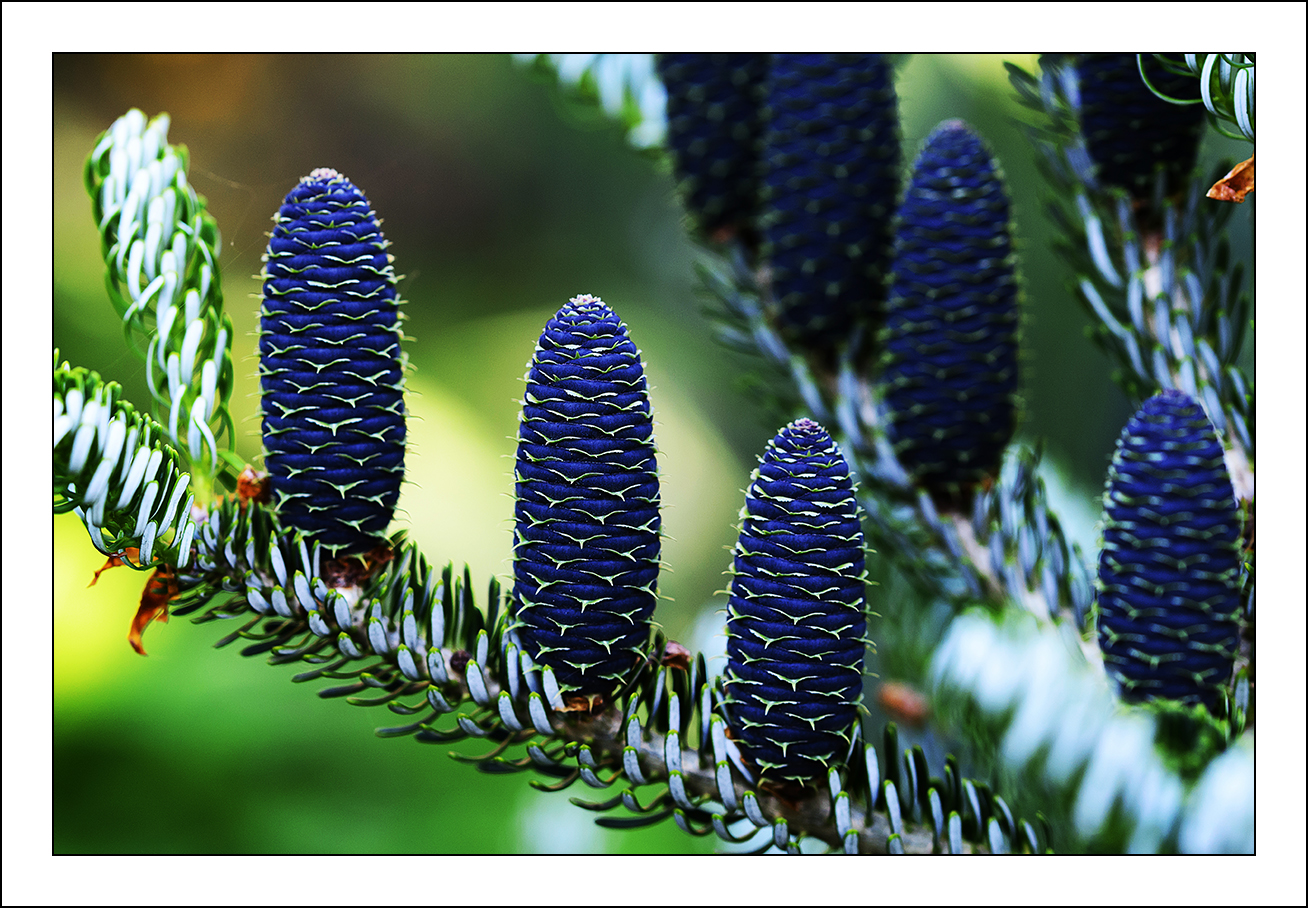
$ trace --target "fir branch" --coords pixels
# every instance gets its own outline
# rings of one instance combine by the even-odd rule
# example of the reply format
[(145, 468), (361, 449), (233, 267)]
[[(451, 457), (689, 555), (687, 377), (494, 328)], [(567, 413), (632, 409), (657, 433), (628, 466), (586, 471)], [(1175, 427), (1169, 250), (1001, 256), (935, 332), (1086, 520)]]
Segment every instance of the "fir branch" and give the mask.
[[(270, 652), (273, 664), (305, 660), (316, 667), (296, 680), (327, 676), (344, 683), (322, 693), (360, 705), (384, 705), (411, 721), (378, 733), (440, 743), (485, 737), (494, 747), (479, 757), (457, 757), (497, 774), (534, 768), (556, 780), (546, 787), (561, 790), (580, 780), (592, 788), (631, 785), (622, 805), (641, 815), (637, 788), (663, 785), (646, 804), (665, 804), (659, 818), (671, 817), (690, 834), (714, 832), (733, 844), (759, 839), (796, 852), (806, 836), (847, 851), (961, 850), (961, 835), (999, 851), (1018, 847), (1016, 826), (988, 822), (975, 798), (965, 802), (961, 780), (951, 788), (928, 784), (925, 764), (906, 753), (903, 772), (892, 729), (882, 763), (873, 751), (845, 766), (846, 754), (859, 754), (860, 731), (842, 739), (841, 752), (822, 752), (826, 776), (783, 779), (777, 786), (755, 778), (756, 753), (740, 753), (722, 679), (709, 679), (704, 660), (659, 637), (649, 651), (628, 641), (611, 651), (636, 655), (636, 670), (617, 671), (621, 657), (592, 680), (572, 667), (579, 651), (570, 636), (546, 654), (518, 599), (504, 612), (498, 583), (491, 582), (485, 615), (474, 605), (468, 569), (460, 580), (448, 567), (439, 581), (416, 548), (399, 536), (366, 556), (330, 559), (326, 544), (279, 524), (279, 514), (244, 496), (212, 507), (200, 522), (193, 568), (176, 573), (175, 615), (205, 610), (195, 619), (249, 618), (221, 643), (249, 639), (246, 656)], [(629, 424), (640, 455), (648, 441), (648, 414), (637, 355), (610, 309), (591, 297), (578, 297), (546, 327), (529, 380), (519, 470), (525, 498), (561, 470), (622, 490), (622, 507), (638, 506), (650, 496), (633, 496), (624, 454), (615, 474), (590, 456), (613, 457), (613, 435)], [(556, 518), (573, 535), (580, 529), (557, 504), (545, 515), (520, 509), (520, 532)], [(564, 558), (558, 543), (539, 546), (574, 571), (577, 562), (604, 556), (605, 549), (576, 547)], [(544, 364), (581, 349), (586, 355), (553, 363), (567, 380), (556, 390)], [(596, 604), (567, 621), (594, 624)], [(945, 811), (960, 814), (958, 835), (946, 828)], [(745, 820), (768, 833), (751, 836), (734, 827)], [(559, 572), (548, 564), (534, 566), (536, 581)], [(931, 816), (931, 835), (905, 819)], [(605, 416), (575, 413), (577, 407), (598, 407)], [(583, 432), (590, 419), (604, 422), (595, 433)], [(526, 749), (524, 757), (505, 756), (510, 746)], [(643, 517), (635, 529), (658, 529)], [(888, 767), (884, 786), (876, 766)], [(452, 727), (439, 717), (455, 713)], [(549, 419), (541, 408), (554, 401)]]
[[(1056, 245), (1075, 272), (1078, 297), (1099, 324), (1095, 338), (1120, 368), (1114, 377), (1137, 403), (1159, 390), (1175, 387), (1200, 400), (1223, 437), (1241, 501), (1252, 499), (1253, 425), (1252, 384), (1237, 362), (1250, 316), (1250, 302), (1243, 288), (1243, 270), (1238, 264), (1228, 269), (1229, 254), (1224, 232), (1231, 208), (1204, 201), (1204, 187), (1212, 181), (1190, 179), (1181, 199), (1164, 196), (1161, 177), (1148, 198), (1133, 200), (1122, 191), (1102, 188), (1078, 127), (1073, 64), (1058, 57), (1046, 57), (1038, 80), (1010, 64), (1009, 75), (1024, 105), (1043, 116), (1043, 123), (1029, 133), (1040, 154), (1036, 159), (1052, 188), (1048, 212), (1062, 231)], [(1075, 199), (1076, 211), (1070, 212), (1061, 199)]]
[(739, 245), (725, 247), (725, 258), (706, 255), (698, 268), (704, 291), (715, 304), (708, 313), (718, 324), (718, 336), (726, 345), (760, 362), (768, 371), (782, 412), (809, 416), (836, 429), (834, 434), (856, 475), (872, 547), (890, 557), (923, 594), (950, 603), (956, 612), (982, 601), (998, 611), (1015, 601), (1044, 618), (1066, 614), (1083, 627), (1090, 602), (1091, 585), (1082, 555), (1065, 537), (1060, 520), (1049, 508), (1042, 478), (1037, 475), (1042, 452), (1012, 445), (994, 483), (977, 488), (968, 507), (936, 503), (928, 491), (918, 488), (897, 456), (886, 429), (887, 418), (874, 381), (854, 369), (860, 348), (858, 340), (847, 349), (835, 372), (825, 372), (782, 339), (765, 313), (766, 296)]
[[(166, 428), (168, 440), (199, 475), (213, 477), (226, 467), (233, 473), (240, 467), (230, 450), (234, 429), (228, 407), (234, 374), (231, 358), (232, 322), (223, 310), (218, 259), (221, 243), (216, 223), (186, 178), (187, 150), (167, 143), (168, 117), (165, 113), (148, 122), (142, 112), (133, 108), (100, 136), (85, 164), (84, 179), (102, 241), (102, 254), (107, 266), (107, 289), (132, 347), (144, 357), (157, 420)], [(201, 483), (195, 492), (202, 500), (209, 495), (208, 483)]]
[[(703, 656), (690, 659), (674, 644), (659, 636), (625, 689), (596, 710), (564, 705), (551, 669), (541, 669), (528, 657), (506, 611), (498, 582), (491, 581), (484, 614), (475, 603), (467, 568), (460, 577), (449, 565), (438, 575), (413, 544), (397, 534), (387, 554), (328, 560), (322, 547), (280, 527), (275, 514), (257, 502), (232, 499), (214, 505), (199, 522), (193, 559), (177, 573), (173, 615), (191, 615), (197, 623), (226, 619), (241, 624), (217, 645), (246, 641), (243, 656), (268, 655), (270, 664), (308, 663), (295, 682), (329, 679), (335, 684), (319, 694), (361, 706), (385, 706), (406, 723), (376, 731), (382, 737), (408, 736), (443, 745), (481, 738), (482, 757), (454, 755), (496, 775), (531, 770), (554, 781), (536, 786), (560, 790), (581, 781), (589, 788), (620, 788), (620, 797), (591, 807), (605, 812), (620, 807), (649, 821), (673, 818), (690, 833), (714, 832), (725, 839), (798, 852), (805, 837), (858, 853), (955, 853), (969, 849), (1043, 851), (1050, 839), (1025, 832), (1002, 799), (948, 764), (941, 778), (932, 777), (919, 749), (900, 752), (893, 724), (885, 730), (882, 751), (855, 738), (848, 763), (805, 791), (759, 788), (725, 730), (721, 684), (708, 677)], [(747, 837), (731, 830), (748, 822), (757, 832)], [(624, 825), (620, 818), (600, 817), (612, 826)]]
[[(1042, 852), (1060, 841), (1042, 821), (1026, 822), (988, 785), (963, 777), (954, 758), (934, 777), (920, 748), (901, 751), (893, 724), (883, 730), (880, 750), (859, 729), (825, 774), (798, 788), (761, 781), (729, 729), (725, 681), (708, 677), (705, 661), (660, 636), (636, 652), (636, 668), (584, 704), (563, 697), (569, 680), (531, 658), (509, 600), (492, 580), (483, 609), (473, 602), (470, 570), (438, 572), (402, 533), (372, 551), (339, 557), (250, 496), (190, 504), (179, 500), (188, 479), (158, 425), (117, 399), (117, 386), (66, 365), (55, 370), (55, 510), (78, 509), (98, 546), (173, 536), (163, 561), (178, 566), (173, 613), (240, 623), (219, 645), (245, 640), (244, 654), (308, 666), (295, 680), (332, 679), (322, 694), (405, 717), (377, 734), (441, 744), (485, 737), (457, 758), (491, 774), (533, 771), (537, 788), (605, 788), (605, 801), (577, 802), (613, 828), (671, 819), (690, 835), (713, 834), (745, 850), (802, 850), (805, 838), (847, 852), (906, 853), (975, 850)], [(1037, 473), (1041, 451), (1011, 445), (997, 474), (964, 495), (935, 495), (917, 485), (892, 445), (883, 389), (863, 370), (870, 339), (856, 333), (836, 356), (816, 355), (777, 333), (777, 303), (741, 244), (728, 244), (701, 269), (728, 343), (764, 361), (788, 410), (831, 425), (857, 479), (871, 539), (923, 589), (958, 612), (979, 600), (987, 611), (957, 617), (932, 666), (940, 703), (971, 718), (968, 729), (1015, 768), (1037, 767), (1045, 789), (1021, 800), (1043, 799), (1052, 815), (1067, 806), (1073, 848), (1251, 850), (1252, 733), (1207, 715), (1114, 705), (1101, 676), (1080, 661), (1069, 618), (1084, 628), (1091, 594), (1084, 560), (1065, 540)], [(1141, 207), (1103, 190), (1078, 138), (1066, 72), (1043, 81), (1014, 79), (1055, 123), (1041, 148), (1055, 177), (1077, 187), (1078, 212), (1065, 218), (1071, 256), (1083, 256), (1087, 304), (1098, 314), (1134, 388), (1192, 386), (1252, 463), (1252, 389), (1235, 367), (1244, 319), (1239, 270), (1227, 271), (1221, 215), (1208, 216), (1192, 193), (1183, 202), (1167, 199), (1162, 178)], [(645, 136), (655, 133), (657, 84), (631, 55), (556, 55), (579, 57), (567, 77)], [(143, 450), (150, 475), (169, 477), (152, 503), (129, 489)], [(138, 282), (114, 297), (143, 321), (154, 303)], [(1169, 736), (1179, 729), (1203, 745), (1187, 756)], [(148, 231), (127, 251), (117, 245), (119, 260), (154, 247)], [(119, 438), (128, 452), (138, 424), (142, 441), (134, 458), (118, 457)], [(208, 249), (216, 288), (217, 228)], [(128, 510), (106, 509), (116, 491)], [(161, 543), (142, 544), (143, 562)], [(1040, 621), (1018, 618), (1015, 602)], [(131, 516), (142, 535), (124, 534)]]
[[(1224, 746), (1225, 734), (1208, 741), (1210, 758), (1197, 782), (1183, 764), (1194, 738), (1168, 745), (1167, 734), (1178, 722), (1145, 707), (1125, 707), (1110, 691), (1101, 672), (1092, 668), (1058, 631), (1011, 615), (1000, 622), (978, 612), (957, 618), (934, 657), (932, 671), (935, 700), (947, 714), (1000, 755), (1011, 777), (1041, 782), (1051, 796), (1046, 802), (1071, 804), (1067, 833), (1076, 839), (1063, 847), (1110, 852), (1153, 852), (1161, 850), (1253, 852), (1252, 799), (1235, 798), (1218, 807), (1205, 796), (1221, 777), (1238, 791), (1253, 791), (1252, 731), (1245, 734), (1221, 757), (1211, 752)], [(1188, 727), (1209, 727), (1205, 712), (1182, 716)]]
[(168, 443), (165, 429), (122, 398), (119, 384), (103, 381), (97, 373), (65, 362), (58, 364), (57, 351), (53, 376), (54, 434), (53, 513), (76, 512), (86, 526), (93, 544), (101, 553), (118, 557), (134, 567), (145, 568), (158, 564), (185, 566), (190, 558), (194, 526), (190, 510), (195, 491), (181, 458)]

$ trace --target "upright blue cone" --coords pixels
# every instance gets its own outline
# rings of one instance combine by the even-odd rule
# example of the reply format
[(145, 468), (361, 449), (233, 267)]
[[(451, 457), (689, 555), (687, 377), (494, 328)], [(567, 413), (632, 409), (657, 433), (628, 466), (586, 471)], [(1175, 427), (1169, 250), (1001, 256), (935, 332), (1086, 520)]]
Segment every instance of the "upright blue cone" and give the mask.
[(900, 183), (900, 138), (892, 67), (880, 54), (774, 54), (769, 72), (762, 160), (762, 255), (767, 264), (781, 329), (802, 344), (827, 349), (845, 339), (861, 323), (879, 324), (883, 315), (886, 271), (889, 261), (892, 217)]
[(758, 204), (758, 173), (762, 128), (762, 106), (768, 55), (739, 53), (679, 53), (657, 55), (657, 69), (667, 92), (668, 144), (682, 200), (701, 233), (713, 239), (733, 235), (752, 237)]
[(890, 419), (889, 434), (902, 463), (922, 486), (937, 492), (956, 492), (996, 473), (1016, 425), (1018, 366), (1018, 288), (1008, 200), (997, 166), (982, 142), (967, 125), (954, 119), (943, 123), (926, 139), (915, 165), (897, 220), (892, 283), (882, 345), (881, 382)]
[(610, 695), (629, 677), (647, 646), (655, 603), (660, 549), (659, 489), (649, 400), (640, 355), (617, 316), (600, 298), (583, 295), (571, 299), (546, 325), (528, 369), (517, 447), (513, 599), (519, 636), (533, 661), (551, 667), (563, 692)]
[(827, 768), (845, 759), (858, 717), (865, 647), (864, 584), (864, 545), (854, 489), (847, 464), (838, 446), (819, 424), (801, 418), (782, 429), (769, 444), (747, 492), (731, 578), (727, 623), (728, 659), (724, 680), (728, 724), (742, 751), (766, 780), (805, 784), (824, 776)]
[(288, 194), (277, 215), (265, 258), (259, 350), (265, 459), (277, 511), (284, 525), (300, 530), (336, 554), (360, 553), (382, 542), (398, 500), (403, 477), (406, 438), (401, 337), (394, 272), (377, 219), (361, 190), (331, 168), (314, 170)]
[(1103, 548), (1098, 567), (1098, 635), (1106, 669), (1127, 702), (1163, 698), (1217, 709), (1231, 677), (1239, 643), (1241, 563), (1239, 512), (1220, 442), (1201, 406), (1182, 391), (1167, 390), (1147, 400), (1122, 431), (1109, 471), (1104, 496)]

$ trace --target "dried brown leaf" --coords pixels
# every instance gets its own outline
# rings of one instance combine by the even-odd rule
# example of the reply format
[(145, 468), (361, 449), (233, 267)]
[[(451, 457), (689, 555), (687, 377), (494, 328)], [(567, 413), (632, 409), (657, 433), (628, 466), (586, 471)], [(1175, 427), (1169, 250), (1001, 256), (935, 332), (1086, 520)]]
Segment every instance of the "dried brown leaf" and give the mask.
[(150, 623), (156, 620), (166, 623), (168, 619), (167, 608), (168, 602), (179, 592), (172, 567), (160, 566), (149, 579), (142, 594), (141, 603), (133, 619), (128, 637), (129, 642), (139, 655), (147, 655), (142, 644), (142, 635)]
[(663, 653), (661, 665), (687, 671), (689, 670), (691, 659), (691, 653), (686, 647), (675, 641), (668, 640)]
[(109, 556), (104, 565), (95, 570), (92, 580), (88, 585), (88, 589), (96, 584), (102, 573), (112, 568), (127, 565), (131, 566), (133, 562), (139, 563), (139, 550), (135, 547), (128, 547), (121, 553)]
[(251, 499), (265, 504), (271, 501), (271, 484), (268, 479), (268, 474), (255, 471), (251, 466), (247, 465), (237, 479), (237, 491), (242, 509)]
[(1207, 193), (1207, 197), (1215, 200), (1238, 203), (1242, 202), (1247, 194), (1255, 190), (1255, 160), (1253, 154), (1249, 159), (1238, 164), (1225, 176), (1215, 184)]

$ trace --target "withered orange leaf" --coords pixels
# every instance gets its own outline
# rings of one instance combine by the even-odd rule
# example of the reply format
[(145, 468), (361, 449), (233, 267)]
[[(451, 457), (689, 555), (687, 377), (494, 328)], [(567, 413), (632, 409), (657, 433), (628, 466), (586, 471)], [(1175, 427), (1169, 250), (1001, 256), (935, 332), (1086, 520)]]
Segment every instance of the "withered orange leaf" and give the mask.
[(247, 465), (237, 479), (237, 491), (240, 503), (242, 507), (252, 499), (265, 504), (271, 500), (271, 485), (268, 479), (268, 474), (255, 471), (251, 466)]
[(1241, 203), (1247, 194), (1255, 190), (1255, 156), (1251, 155), (1249, 159), (1238, 164), (1225, 176), (1215, 184), (1207, 193), (1207, 197), (1212, 199), (1237, 203)]
[(96, 584), (101, 574), (109, 569), (125, 565), (130, 565), (133, 560), (139, 563), (139, 550), (135, 547), (128, 547), (121, 553), (109, 556), (104, 565), (94, 571), (92, 580), (88, 585), (88, 589)]
[(147, 626), (154, 620), (167, 623), (167, 606), (170, 599), (178, 593), (176, 581), (171, 568), (167, 566), (160, 566), (147, 582), (143, 591), (140, 605), (132, 623), (128, 638), (129, 642), (139, 655), (147, 655), (142, 644), (142, 635)]

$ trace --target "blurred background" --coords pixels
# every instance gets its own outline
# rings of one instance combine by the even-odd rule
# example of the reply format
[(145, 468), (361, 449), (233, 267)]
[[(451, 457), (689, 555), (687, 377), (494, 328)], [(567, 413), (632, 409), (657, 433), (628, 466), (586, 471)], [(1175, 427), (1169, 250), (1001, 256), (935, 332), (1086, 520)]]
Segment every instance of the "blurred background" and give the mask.
[[(224, 297), (236, 328), (238, 452), (261, 468), (255, 355), (261, 261), (272, 217), (286, 193), (315, 166), (339, 169), (367, 193), (395, 256), (410, 343), (408, 480), (397, 517), (434, 563), (470, 564), (476, 586), (511, 576), (512, 463), (522, 377), (542, 326), (567, 299), (583, 292), (601, 296), (625, 320), (646, 361), (660, 453), (665, 538), (658, 619), (671, 637), (708, 652), (726, 648), (718, 633), (736, 519), (755, 459), (789, 414), (769, 413), (742, 391), (741, 364), (710, 339), (670, 171), (665, 164), (629, 149), (616, 127), (567, 107), (555, 89), (506, 56), (54, 55), (54, 343), (62, 357), (119, 382), (138, 407), (148, 401), (143, 364), (127, 348), (104, 290), (104, 269), (81, 168), (99, 133), (131, 107), (172, 116), (169, 141), (190, 147), (190, 178), (221, 226)], [(57, 853), (308, 853), (708, 852), (714, 843), (688, 837), (672, 825), (619, 833), (600, 829), (564, 795), (536, 792), (523, 776), (496, 779), (449, 760), (444, 747), (372, 736), (390, 716), (319, 698), (288, 680), (295, 672), (211, 646), (231, 629), (179, 620), (149, 628), (143, 659), (125, 641), (146, 575), (118, 568), (86, 588), (101, 559), (75, 515), (54, 522), (53, 850)], [(1045, 439), (1050, 492), (1074, 540), (1091, 552), (1104, 470), (1129, 408), (1084, 332), (1087, 323), (1050, 251), (1037, 175), (1002, 60), (1035, 70), (1034, 56), (918, 56), (903, 63), (897, 80), (907, 163), (938, 121), (962, 117), (984, 135), (1004, 168), (1013, 203), (1025, 284), (1024, 440)], [(916, 605), (889, 567), (873, 558), (871, 606), (890, 620)], [(868, 671), (911, 681), (921, 655), (881, 648)], [(1233, 256), (1251, 261), (1252, 200), (1235, 217)], [(1246, 149), (1209, 131), (1204, 160), (1245, 158)]]

